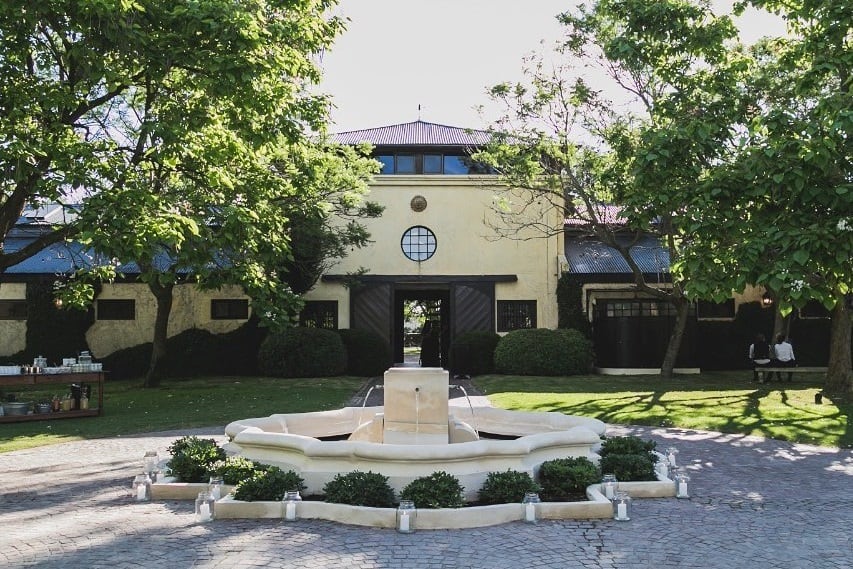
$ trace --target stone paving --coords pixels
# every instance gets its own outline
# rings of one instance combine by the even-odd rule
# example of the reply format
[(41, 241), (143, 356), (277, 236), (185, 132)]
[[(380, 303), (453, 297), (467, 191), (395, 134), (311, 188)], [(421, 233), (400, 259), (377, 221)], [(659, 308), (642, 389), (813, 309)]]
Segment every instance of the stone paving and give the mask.
[(201, 525), (194, 523), (192, 503), (179, 501), (136, 503), (130, 497), (130, 483), (145, 450), (157, 449), (163, 456), (172, 440), (187, 433), (213, 436), (223, 443), (222, 428), (206, 429), (74, 442), (0, 455), (0, 568), (38, 567), (45, 568), (335, 568), (358, 569), (389, 568), (481, 568), (496, 569), (581, 567), (585, 569), (672, 568), (852, 568), (853, 559), (853, 451), (809, 446), (743, 436), (659, 428), (609, 426), (607, 434), (635, 434), (658, 441), (659, 449), (673, 444), (679, 448), (679, 463), (687, 467), (691, 476), (691, 499), (636, 499), (632, 521), (594, 520), (545, 521), (533, 526), (519, 522), (478, 529), (421, 531), (405, 536), (394, 531), (307, 520), (287, 523), (277, 520), (220, 520)]

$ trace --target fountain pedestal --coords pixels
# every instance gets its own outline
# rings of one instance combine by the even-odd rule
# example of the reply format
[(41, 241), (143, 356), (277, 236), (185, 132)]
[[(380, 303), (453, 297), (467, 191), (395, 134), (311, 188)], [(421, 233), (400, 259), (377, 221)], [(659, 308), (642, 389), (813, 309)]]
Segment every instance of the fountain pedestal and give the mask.
[(448, 427), (449, 373), (441, 368), (391, 368), (384, 373), (384, 419), (383, 442), (387, 444), (406, 444), (413, 445), (448, 444), (449, 440)]

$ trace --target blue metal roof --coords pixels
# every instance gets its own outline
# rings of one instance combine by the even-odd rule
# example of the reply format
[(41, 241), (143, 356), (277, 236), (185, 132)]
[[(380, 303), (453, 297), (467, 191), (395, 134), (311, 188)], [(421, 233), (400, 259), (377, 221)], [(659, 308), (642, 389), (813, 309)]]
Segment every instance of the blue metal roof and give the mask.
[(366, 142), (376, 146), (460, 146), (464, 147), (485, 145), (490, 139), (490, 134), (485, 131), (468, 129), (426, 122), (418, 120), (413, 122), (367, 129), (337, 133), (332, 135), (334, 141), (344, 144), (356, 144)]
[[(567, 236), (565, 246), (565, 256), (569, 266), (569, 272), (583, 274), (598, 274), (602, 273), (619, 274), (631, 273), (631, 269), (618, 251), (592, 238), (575, 238)], [(667, 249), (661, 246), (660, 242), (653, 236), (645, 236), (640, 238), (630, 250), (631, 256), (644, 274), (669, 273), (670, 258)], [(625, 244), (631, 242), (626, 236)]]

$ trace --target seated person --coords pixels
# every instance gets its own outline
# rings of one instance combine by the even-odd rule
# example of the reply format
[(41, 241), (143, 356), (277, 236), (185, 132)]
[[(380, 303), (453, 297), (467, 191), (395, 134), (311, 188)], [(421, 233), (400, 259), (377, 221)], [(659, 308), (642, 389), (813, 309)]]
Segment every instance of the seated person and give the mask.
[(759, 377), (758, 367), (767, 367), (771, 361), (770, 346), (763, 334), (758, 334), (754, 342), (749, 348), (749, 357), (753, 364), (753, 381), (757, 381), (762, 382), (770, 379), (765, 372), (763, 380)]
[[(776, 337), (776, 343), (773, 347), (774, 358), (773, 367), (796, 367), (796, 362), (792, 346), (787, 340), (783, 334), (779, 333)], [(782, 382), (781, 372), (776, 372), (777, 380)], [(788, 372), (787, 381), (792, 382), (792, 372)]]

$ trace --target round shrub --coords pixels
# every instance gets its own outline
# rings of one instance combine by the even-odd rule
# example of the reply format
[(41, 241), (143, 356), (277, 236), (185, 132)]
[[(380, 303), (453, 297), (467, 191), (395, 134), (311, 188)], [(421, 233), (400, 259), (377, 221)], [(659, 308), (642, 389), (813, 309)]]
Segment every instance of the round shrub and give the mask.
[(222, 478), (224, 483), (230, 485), (236, 485), (242, 481), (251, 477), (258, 471), (268, 468), (268, 466), (259, 464), (247, 458), (240, 456), (231, 456), (224, 460), (213, 463), (210, 467), (210, 472)]
[(455, 508), (464, 506), (463, 488), (456, 477), (440, 470), (428, 476), (417, 478), (404, 487), (401, 493), (401, 500), (412, 500), (417, 508)]
[(619, 454), (634, 454), (646, 456), (653, 462), (657, 461), (658, 457), (655, 453), (656, 445), (655, 441), (642, 439), (636, 436), (617, 436), (606, 438), (602, 443), (598, 454), (602, 457)]
[(242, 501), (281, 501), (286, 491), (300, 491), (305, 489), (304, 479), (292, 470), (284, 471), (278, 467), (270, 466), (260, 470), (256, 470), (250, 477), (239, 482), (234, 491), (234, 499)]
[(510, 332), (500, 340), (495, 350), (495, 371), (503, 374), (557, 376), (587, 373), (592, 365), (593, 355), (591, 342), (578, 331), (567, 329), (552, 330), (548, 329), (524, 329)]
[(341, 329), (337, 331), (341, 338), (346, 349), (347, 359), (346, 373), (350, 375), (369, 377), (382, 375), (392, 364), (391, 347), (388, 342), (378, 334), (372, 331), (353, 329)]
[(500, 340), (500, 336), (494, 332), (478, 331), (472, 331), (461, 334), (455, 339), (450, 348), (450, 364), (454, 373), (472, 375), (480, 375), (494, 372), (494, 354), (496, 346)]
[(316, 328), (292, 328), (276, 333), (270, 333), (260, 346), (258, 356), (258, 365), (260, 373), (274, 377), (327, 377), (340, 375), (346, 370), (346, 351), (340, 336), (334, 331)]
[(586, 457), (569, 457), (546, 461), (541, 464), (538, 475), (538, 479), (542, 486), (542, 498), (546, 501), (571, 501), (586, 498), (586, 487), (599, 481), (601, 477), (598, 467)]
[(388, 482), (388, 477), (372, 472), (353, 471), (345, 474), (338, 474), (323, 487), (324, 500), (327, 502), (370, 507), (392, 507), (395, 503), (395, 494)]
[(203, 439), (193, 436), (187, 436), (176, 440), (167, 450), (173, 455), (167, 465), (172, 476), (181, 482), (208, 482), (210, 469), (213, 464), (226, 458), (225, 451), (217, 445), (213, 439)]
[(484, 504), (500, 504), (521, 502), (526, 493), (539, 493), (541, 489), (528, 473), (508, 470), (504, 472), (490, 472), (478, 493), (478, 500)]
[(646, 455), (638, 454), (609, 454), (600, 458), (600, 467), (602, 472), (613, 473), (619, 481), (653, 481), (657, 479), (654, 469), (654, 461)]

